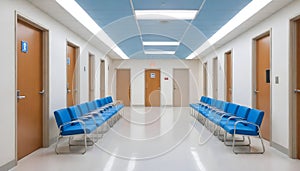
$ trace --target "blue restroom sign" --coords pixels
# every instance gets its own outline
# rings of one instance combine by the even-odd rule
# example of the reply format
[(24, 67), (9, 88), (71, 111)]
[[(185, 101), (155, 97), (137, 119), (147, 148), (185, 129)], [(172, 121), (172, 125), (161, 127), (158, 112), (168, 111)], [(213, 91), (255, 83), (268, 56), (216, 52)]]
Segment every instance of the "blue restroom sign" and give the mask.
[(24, 41), (21, 41), (21, 51), (24, 53), (28, 53), (28, 42)]

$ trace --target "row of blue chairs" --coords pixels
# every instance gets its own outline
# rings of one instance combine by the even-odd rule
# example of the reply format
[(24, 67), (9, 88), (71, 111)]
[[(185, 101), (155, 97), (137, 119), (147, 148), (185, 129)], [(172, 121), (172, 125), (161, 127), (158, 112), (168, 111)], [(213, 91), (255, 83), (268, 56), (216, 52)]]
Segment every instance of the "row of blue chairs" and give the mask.
[[(192, 111), (192, 115), (198, 119), (203, 121), (204, 126), (209, 126), (211, 122), (213, 125), (213, 132), (217, 135), (220, 140), (224, 141), (224, 144), (232, 146), (234, 153), (247, 153), (262, 154), (265, 150), (262, 138), (261, 137), (260, 126), (263, 120), (264, 112), (259, 110), (236, 104), (235, 103), (227, 102), (204, 96), (202, 96), (199, 102), (190, 104)], [(260, 139), (262, 146), (262, 151), (237, 151), (235, 146), (242, 146), (246, 145), (250, 147), (251, 143), (250, 136), (256, 136)], [(247, 136), (249, 143), (237, 144), (236, 142), (245, 140), (244, 136)], [(243, 140), (236, 140), (236, 135), (242, 135)], [(232, 137), (230, 140), (227, 136), (229, 133)], [(225, 133), (221, 137), (221, 130)]]
[[(92, 101), (72, 106), (54, 111), (56, 122), (59, 130), (59, 134), (57, 140), (55, 150), (57, 154), (59, 154), (58, 147), (61, 138), (65, 137), (69, 137), (69, 146), (76, 146), (71, 141), (75, 135), (84, 135), (83, 143), (77, 143), (76, 145), (82, 146), (83, 145), (85, 147), (82, 153), (83, 155), (86, 151), (88, 145), (92, 145), (111, 127), (121, 118), (121, 109), (125, 106), (119, 101), (114, 102), (111, 96), (107, 96), (109, 97), (102, 98)], [(106, 131), (103, 131), (104, 127), (106, 127)]]

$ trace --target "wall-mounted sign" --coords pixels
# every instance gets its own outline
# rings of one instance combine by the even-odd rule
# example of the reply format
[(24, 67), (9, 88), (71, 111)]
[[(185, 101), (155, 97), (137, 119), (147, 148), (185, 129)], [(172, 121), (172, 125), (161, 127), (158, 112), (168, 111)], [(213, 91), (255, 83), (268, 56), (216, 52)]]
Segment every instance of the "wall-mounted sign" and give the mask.
[(71, 61), (69, 57), (67, 57), (67, 65), (70, 65)]
[(28, 42), (24, 41), (21, 41), (21, 52), (26, 53), (28, 53)]
[(156, 77), (155, 73), (150, 73), (150, 78), (155, 78)]
[(164, 77), (164, 80), (168, 80), (168, 77)]

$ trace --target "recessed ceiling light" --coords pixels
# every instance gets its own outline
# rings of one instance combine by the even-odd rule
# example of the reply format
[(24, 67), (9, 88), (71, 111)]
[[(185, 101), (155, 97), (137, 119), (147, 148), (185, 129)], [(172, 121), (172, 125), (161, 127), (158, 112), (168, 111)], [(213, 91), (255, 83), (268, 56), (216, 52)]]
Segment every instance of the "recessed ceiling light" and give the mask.
[(198, 11), (196, 10), (135, 10), (136, 18), (139, 20), (192, 20), (195, 18)]
[(160, 41), (162, 42), (158, 41), (147, 41), (143, 42), (143, 45), (146, 46), (179, 46), (180, 42), (170, 41), (169, 42), (165, 41)]
[(163, 55), (166, 54), (171, 55), (175, 54), (175, 51), (144, 51), (145, 54), (159, 55)]

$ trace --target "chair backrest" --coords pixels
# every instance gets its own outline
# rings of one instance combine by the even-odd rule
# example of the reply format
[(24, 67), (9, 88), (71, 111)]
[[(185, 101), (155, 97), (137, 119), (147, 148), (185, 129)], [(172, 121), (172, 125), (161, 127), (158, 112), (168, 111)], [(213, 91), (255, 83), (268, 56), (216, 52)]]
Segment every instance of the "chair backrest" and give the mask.
[(90, 102), (88, 102), (86, 103), (88, 107), (89, 111), (93, 111), (97, 109), (97, 105), (96, 107), (93, 101)]
[[(264, 111), (259, 110), (255, 109), (251, 109), (247, 117), (247, 121), (250, 122), (257, 124), (259, 127), (261, 124), (263, 119), (264, 113)], [(256, 127), (252, 125), (248, 125), (254, 128), (256, 128)]]
[(215, 107), (217, 102), (217, 100), (213, 98), (212, 97), (211, 102), (210, 106), (211, 106)]
[(109, 97), (106, 97), (108, 103), (112, 103), (113, 101), (112, 96), (107, 96)]
[(236, 114), (237, 110), (239, 107), (239, 105), (232, 103), (231, 104), (229, 101), (228, 106), (226, 110), (227, 113)]
[(86, 103), (83, 103), (78, 105), (81, 112), (81, 116), (82, 115), (86, 114), (90, 112), (88, 108)]
[(216, 100), (215, 105), (216, 108), (220, 109), (222, 105), (222, 101), (218, 100)]
[(98, 100), (93, 100), (95, 101), (98, 108), (102, 107), (100, 101), (100, 99), (96, 99)]
[(95, 108), (100, 108), (100, 106), (98, 106), (98, 104), (97, 100), (95, 100), (91, 102), (95, 104), (94, 105), (97, 107)]
[(65, 123), (70, 122), (72, 120), (68, 111), (65, 107), (64, 109), (62, 109), (54, 111), (54, 113), (57, 125), (59, 127)]
[(72, 120), (78, 119), (81, 115), (82, 116), (81, 112), (78, 107), (79, 106), (74, 105), (76, 106), (72, 106), (68, 107), (68, 110)]
[(97, 100), (98, 105), (96, 106), (101, 107), (105, 105), (106, 105), (105, 100), (106, 99), (102, 98)]
[(230, 103), (223, 101), (221, 101), (221, 104), (219, 109), (223, 111), (227, 111), (228, 105)]
[(213, 104), (212, 103), (212, 99), (208, 97), (207, 98), (206, 103), (209, 105)]
[(200, 102), (205, 102), (206, 98), (207, 97), (203, 96), (200, 98)]
[(246, 118), (247, 118), (248, 114), (250, 110), (250, 108), (243, 106), (239, 106), (238, 111), (237, 109), (236, 115), (237, 117)]

